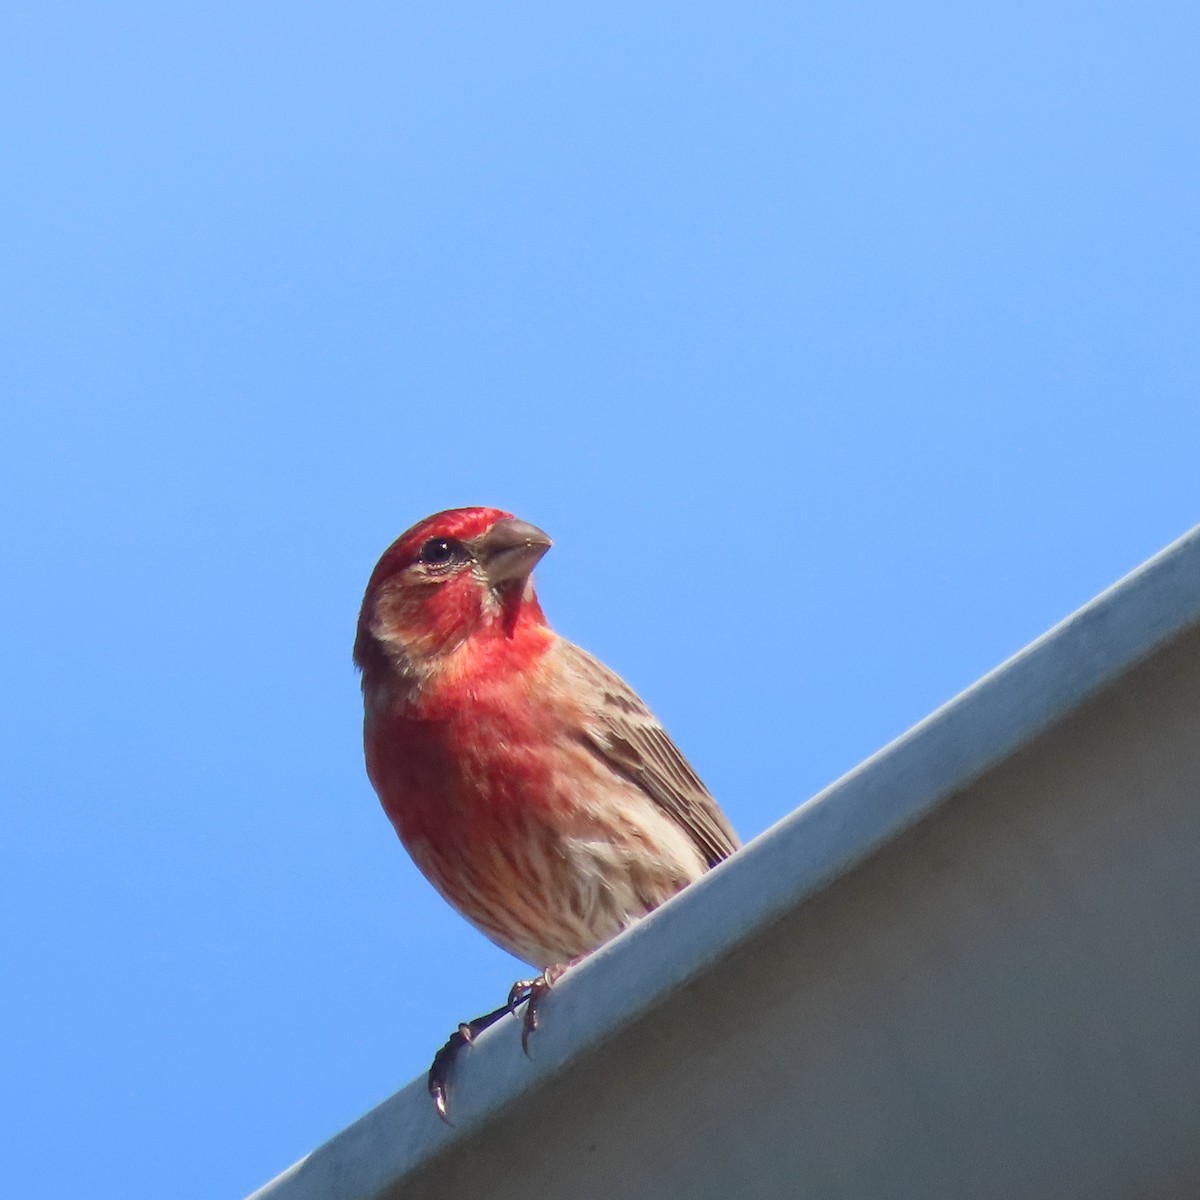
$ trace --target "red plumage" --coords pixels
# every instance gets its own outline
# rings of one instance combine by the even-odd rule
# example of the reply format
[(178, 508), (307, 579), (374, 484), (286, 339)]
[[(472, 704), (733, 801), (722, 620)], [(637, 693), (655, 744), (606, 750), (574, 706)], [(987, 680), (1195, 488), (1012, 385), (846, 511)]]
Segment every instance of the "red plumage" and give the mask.
[(395, 829), (419, 868), (449, 902), (497, 944), (540, 969), (575, 959), (595, 949), (736, 849), (739, 841), (718, 806), (653, 716), (620, 678), (547, 626), (529, 576), (551, 543), (543, 532), (494, 508), (466, 508), (435, 514), (407, 531), (383, 554), (368, 584), (359, 621), (354, 657), (362, 672), (365, 713), (364, 738), (368, 774)]

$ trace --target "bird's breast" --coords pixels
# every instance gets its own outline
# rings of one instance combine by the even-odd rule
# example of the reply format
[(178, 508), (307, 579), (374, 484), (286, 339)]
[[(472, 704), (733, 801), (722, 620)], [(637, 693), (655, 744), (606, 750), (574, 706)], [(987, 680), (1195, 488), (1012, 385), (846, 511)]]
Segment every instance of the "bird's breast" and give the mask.
[(503, 686), (476, 684), (451, 697), (436, 693), (408, 711), (394, 709), (368, 720), (365, 730), (366, 768), (386, 812), (402, 839), (456, 837), (472, 841), (546, 810), (544, 819), (552, 819), (556, 798), (579, 790), (596, 771), (597, 764), (571, 729), (580, 723), (531, 684)]

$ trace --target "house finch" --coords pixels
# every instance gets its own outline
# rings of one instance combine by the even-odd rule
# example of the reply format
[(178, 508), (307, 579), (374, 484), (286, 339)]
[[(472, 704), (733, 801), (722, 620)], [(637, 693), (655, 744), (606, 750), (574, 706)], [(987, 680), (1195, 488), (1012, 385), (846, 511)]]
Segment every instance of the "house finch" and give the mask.
[(365, 766), (384, 809), (414, 862), (443, 897), (492, 941), (543, 973), (513, 986), (507, 1005), (459, 1028), (434, 1061), (429, 1083), (437, 1111), (446, 1117), (448, 1074), (454, 1055), (482, 1029), (525, 1002), (524, 1040), (537, 1025), (537, 1003), (562, 969), (603, 944), (733, 852), (739, 839), (713, 798), (647, 707), (617, 675), (548, 627), (534, 592), (530, 573), (552, 544), (543, 531), (500, 510), (474, 507), (440, 512), (413, 526), (386, 550), (370, 576), (359, 619), (353, 658), (363, 674)]

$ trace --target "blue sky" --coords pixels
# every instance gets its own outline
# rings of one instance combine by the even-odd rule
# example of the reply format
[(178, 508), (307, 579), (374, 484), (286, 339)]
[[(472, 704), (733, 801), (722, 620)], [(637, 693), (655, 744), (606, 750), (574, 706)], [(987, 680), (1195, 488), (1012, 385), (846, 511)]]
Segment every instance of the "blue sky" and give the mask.
[(1200, 17), (1185, 3), (849, 4), (340, 4), (16, 6), (1, 18), (0, 451), (4, 801), (0, 862), (4, 1171), (13, 1196), (239, 1197), (422, 1071), (456, 1021), (495, 1006), (520, 968), (445, 907), (404, 856), (364, 777), (351, 640), (361, 589), (380, 550), (414, 519), (451, 504), (497, 504), (548, 529), (557, 542), (537, 578), (555, 625), (623, 673), (655, 708), (746, 837), (759, 832), (1200, 519), (1200, 163), (1196, 151)]

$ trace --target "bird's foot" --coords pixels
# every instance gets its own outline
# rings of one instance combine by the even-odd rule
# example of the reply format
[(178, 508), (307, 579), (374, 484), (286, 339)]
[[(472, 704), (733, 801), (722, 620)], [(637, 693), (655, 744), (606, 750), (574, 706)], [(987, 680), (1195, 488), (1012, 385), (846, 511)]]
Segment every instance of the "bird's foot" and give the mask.
[(518, 985), (514, 985), (508, 1003), (469, 1022), (461, 1023), (444, 1045), (435, 1055), (428, 1074), (428, 1089), (438, 1115), (448, 1124), (452, 1124), (448, 1116), (449, 1076), (453, 1065), (464, 1048), (473, 1044), (475, 1038), (488, 1028), (510, 1013), (528, 998), (525, 994), (513, 1001)]
[(526, 1055), (529, 1056), (528, 1042), (530, 1035), (538, 1029), (540, 1024), (540, 1007), (546, 995), (567, 970), (570, 964), (557, 964), (547, 968), (537, 979), (521, 982), (527, 989), (521, 1036), (522, 1047)]
[(521, 1038), (523, 1050), (528, 1056), (528, 1038), (539, 1026), (539, 1013), (541, 1001), (571, 964), (560, 964), (550, 967), (534, 979), (519, 980), (513, 984), (505, 1004), (495, 1010), (473, 1020), (461, 1024), (435, 1056), (428, 1075), (428, 1088), (438, 1115), (448, 1124), (452, 1124), (448, 1116), (449, 1078), (453, 1065), (464, 1048), (472, 1045), (476, 1037), (510, 1013), (525, 1005)]

